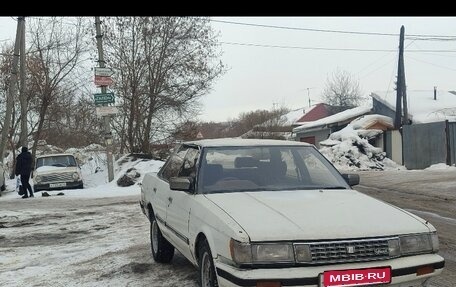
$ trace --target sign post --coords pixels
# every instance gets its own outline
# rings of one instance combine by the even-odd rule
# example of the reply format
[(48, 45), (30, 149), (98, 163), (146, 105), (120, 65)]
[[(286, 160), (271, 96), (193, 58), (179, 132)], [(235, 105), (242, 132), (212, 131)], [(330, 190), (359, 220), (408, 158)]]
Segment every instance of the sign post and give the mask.
[(115, 103), (115, 100), (114, 93), (110, 92), (112, 93), (100, 93), (94, 94), (94, 97), (95, 105), (99, 105)]

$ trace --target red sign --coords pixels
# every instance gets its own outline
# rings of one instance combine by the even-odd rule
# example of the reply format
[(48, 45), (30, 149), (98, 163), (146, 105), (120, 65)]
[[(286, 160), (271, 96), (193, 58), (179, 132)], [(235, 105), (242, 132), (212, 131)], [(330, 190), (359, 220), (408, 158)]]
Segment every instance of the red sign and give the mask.
[(322, 286), (329, 287), (343, 286), (343, 287), (363, 285), (378, 284), (391, 283), (391, 267), (383, 267), (381, 268), (358, 269), (350, 270), (325, 271), (323, 274), (323, 282)]
[(112, 78), (108, 76), (95, 76), (95, 81), (94, 79), (95, 85), (100, 86), (108, 86), (112, 84), (113, 82)]

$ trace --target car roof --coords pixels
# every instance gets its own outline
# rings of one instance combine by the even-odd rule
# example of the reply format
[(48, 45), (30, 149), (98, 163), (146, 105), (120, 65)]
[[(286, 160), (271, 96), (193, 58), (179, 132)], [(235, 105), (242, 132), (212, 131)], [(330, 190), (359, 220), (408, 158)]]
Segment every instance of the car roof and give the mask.
[(314, 146), (307, 143), (295, 141), (282, 140), (268, 139), (254, 139), (232, 138), (219, 138), (217, 139), (208, 139), (192, 141), (183, 142), (183, 144), (187, 144), (196, 145), (203, 147), (222, 147), (228, 146), (226, 147), (251, 146)]
[(74, 155), (70, 153), (59, 153), (55, 154), (46, 154), (37, 156), (36, 158), (48, 157), (63, 156), (73, 156), (74, 158)]

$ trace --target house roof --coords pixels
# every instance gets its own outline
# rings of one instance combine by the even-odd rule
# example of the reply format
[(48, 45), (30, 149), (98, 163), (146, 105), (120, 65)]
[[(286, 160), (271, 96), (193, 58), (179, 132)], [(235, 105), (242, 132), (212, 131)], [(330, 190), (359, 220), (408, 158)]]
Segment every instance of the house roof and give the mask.
[(297, 125), (298, 124), (302, 124), (305, 122), (309, 122), (318, 120), (322, 118), (326, 117), (332, 113), (328, 110), (328, 109), (326, 104), (322, 103), (319, 103), (307, 109), (304, 113), (299, 119), (295, 121)]
[(376, 124), (377, 123), (379, 123), (389, 128), (393, 128), (394, 124), (393, 125), (393, 120), (391, 117), (375, 114), (370, 114), (368, 115), (364, 115), (355, 119), (350, 123), (353, 127), (355, 129), (367, 129)]
[(302, 125), (293, 129), (294, 133), (301, 131), (312, 129), (312, 128), (323, 127), (340, 122), (345, 122), (353, 119), (357, 117), (368, 113), (371, 111), (371, 107), (363, 106), (362, 107), (358, 107), (350, 109), (344, 111), (324, 118), (311, 122), (305, 123)]
[[(439, 90), (436, 95), (436, 100), (434, 100), (434, 90), (407, 90), (407, 102), (409, 117), (414, 123), (422, 123), (440, 121), (445, 120), (456, 121), (456, 93)], [(371, 97), (382, 103), (395, 112), (396, 100), (396, 91), (390, 91), (388, 92), (372, 92)]]

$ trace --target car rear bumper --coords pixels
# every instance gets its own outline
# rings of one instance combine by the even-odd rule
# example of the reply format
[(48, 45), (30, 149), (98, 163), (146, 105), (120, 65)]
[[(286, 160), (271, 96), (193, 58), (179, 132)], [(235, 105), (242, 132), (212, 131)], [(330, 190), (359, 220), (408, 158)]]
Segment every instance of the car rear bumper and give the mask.
[[(257, 282), (280, 282), (281, 286), (306, 286), (323, 287), (320, 283), (320, 277), (324, 271), (372, 268), (383, 266), (391, 266), (392, 278), (390, 285), (381, 285), (384, 286), (409, 287), (422, 286), (431, 277), (441, 273), (444, 266), (444, 259), (440, 256), (436, 254), (426, 254), (399, 258), (385, 261), (381, 261), (358, 263), (340, 264), (319, 266), (281, 268), (253, 269), (239, 269), (215, 260), (217, 274), (220, 287), (257, 286)], [(431, 266), (434, 270), (427, 274), (421, 275), (417, 275), (417, 269), (426, 266)]]

